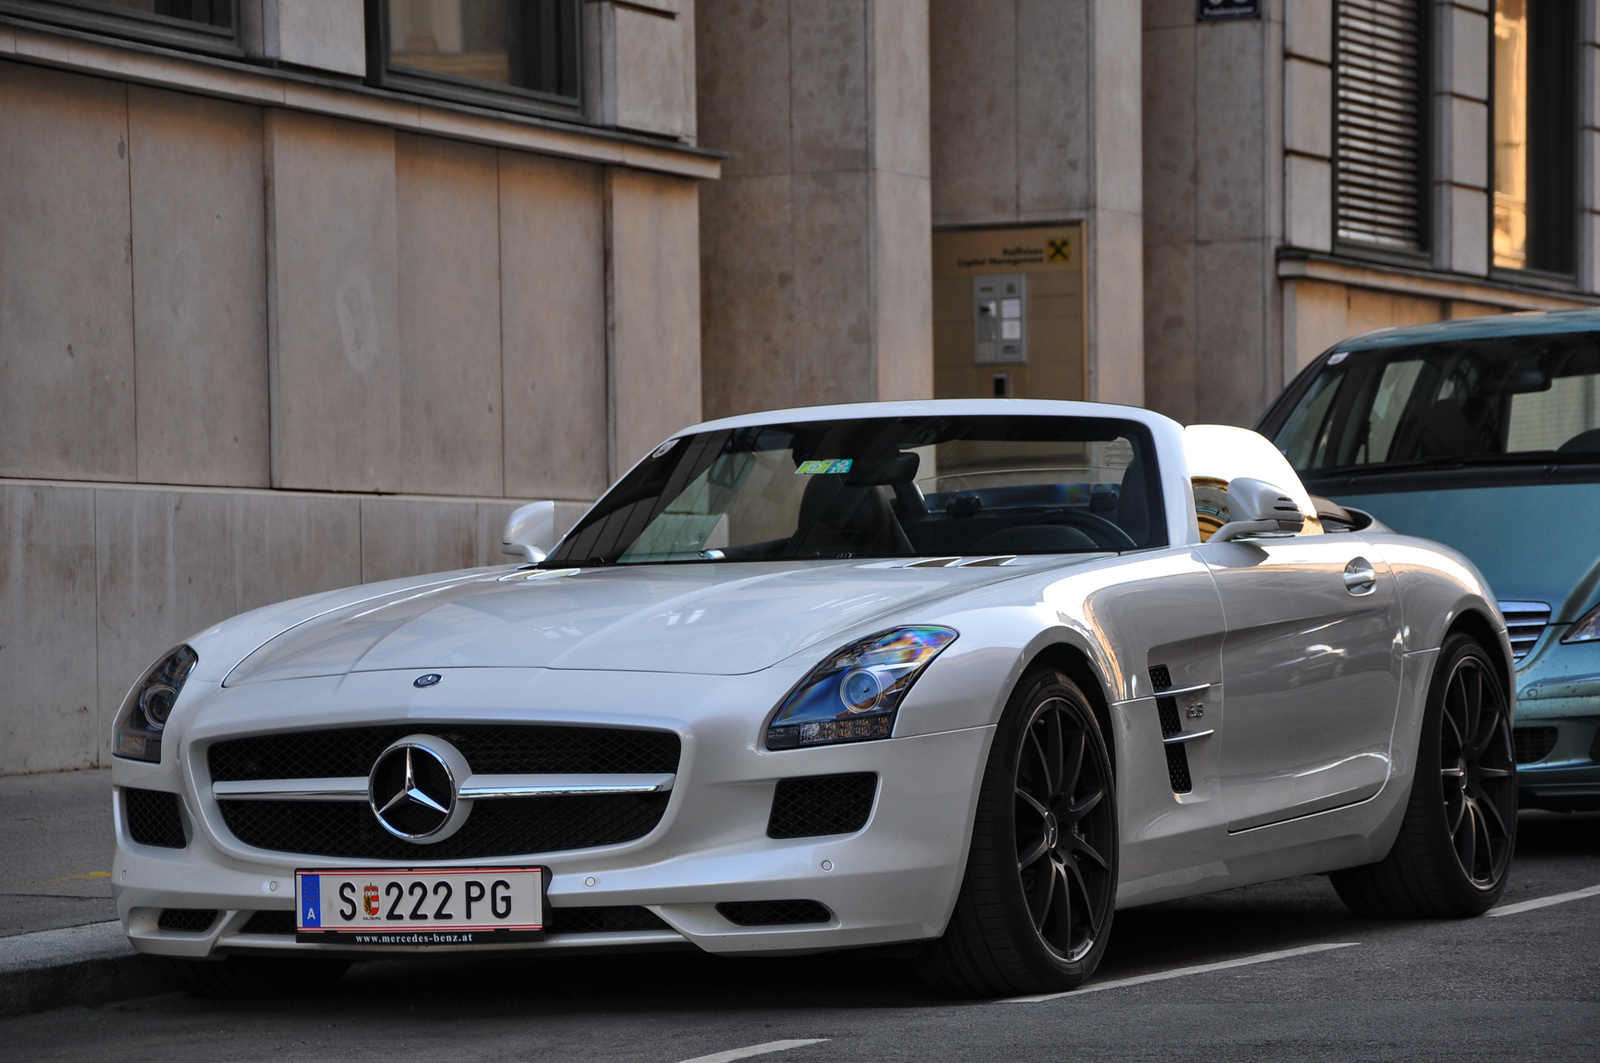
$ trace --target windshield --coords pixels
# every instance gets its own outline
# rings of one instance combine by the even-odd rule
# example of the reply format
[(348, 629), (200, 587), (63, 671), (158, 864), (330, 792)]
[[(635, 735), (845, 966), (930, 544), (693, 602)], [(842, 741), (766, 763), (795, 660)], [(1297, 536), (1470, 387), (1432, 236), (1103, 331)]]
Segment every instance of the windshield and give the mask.
[(1091, 552), (1166, 545), (1152, 439), (1142, 424), (1091, 418), (972, 416), (862, 419), (760, 426), (700, 433), (668, 441), (614, 486), (559, 545), (544, 566), (783, 559), (821, 559)]
[(1403, 466), (1591, 462), (1600, 461), (1600, 358), (1594, 334), (1563, 334), (1465, 341), (1392, 349), (1335, 353), (1303, 391), (1273, 438), (1299, 473), (1355, 472)]

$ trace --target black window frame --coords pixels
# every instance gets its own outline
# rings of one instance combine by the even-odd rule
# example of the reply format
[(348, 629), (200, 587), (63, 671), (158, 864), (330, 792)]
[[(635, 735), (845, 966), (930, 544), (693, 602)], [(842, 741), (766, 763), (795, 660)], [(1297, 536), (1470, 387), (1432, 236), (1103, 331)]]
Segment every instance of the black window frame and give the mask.
[(1333, 251), (1344, 256), (1413, 267), (1431, 268), (1434, 248), (1435, 210), (1431, 193), (1435, 166), (1433, 154), (1434, 46), (1434, 5), (1428, 0), (1416, 0), (1417, 35), (1416, 58), (1417, 112), (1415, 193), (1416, 197), (1417, 248), (1409, 249), (1342, 237), (1340, 233), (1340, 176), (1341, 156), (1339, 145), (1341, 51), (1339, 45), (1339, 22), (1344, 5), (1342, 0), (1333, 0), (1331, 7), (1333, 49), (1330, 104), (1333, 124), (1331, 154), (1331, 230)]
[(368, 83), (379, 88), (438, 98), (457, 103), (539, 116), (572, 119), (584, 119), (584, 57), (583, 0), (552, 0), (568, 9), (573, 26), (570, 53), (573, 70), (574, 93), (570, 96), (456, 77), (391, 63), (389, 0), (365, 0), (368, 58)]
[[(1521, 267), (1494, 265), (1495, 103), (1493, 96), (1495, 80), (1494, 18), (1499, 3), (1489, 5), (1488, 80), (1491, 96), (1488, 105), (1489, 128), (1487, 142), (1489, 185), (1488, 254), (1493, 278), (1515, 283), (1535, 282), (1569, 289), (1575, 282), (1577, 272), (1579, 71), (1579, 13), (1575, 0), (1537, 0), (1529, 5), (1528, 227), (1527, 264)], [(1555, 105), (1548, 109), (1535, 102), (1536, 96)]]
[(220, 27), (183, 19), (133, 10), (98, 0), (0, 0), (0, 15), (13, 16), (78, 30), (226, 57), (241, 58), (245, 55), (240, 39), (240, 0), (216, 0), (229, 7), (229, 27)]

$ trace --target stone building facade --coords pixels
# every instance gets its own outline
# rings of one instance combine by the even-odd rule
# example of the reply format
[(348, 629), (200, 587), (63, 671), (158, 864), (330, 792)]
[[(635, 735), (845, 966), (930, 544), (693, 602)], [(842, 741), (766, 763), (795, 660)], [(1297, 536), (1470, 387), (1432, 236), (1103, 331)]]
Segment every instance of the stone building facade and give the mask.
[(325, 587), (498, 561), (497, 529), (517, 502), (554, 497), (567, 523), (635, 458), (678, 425), (778, 405), (937, 395), (1086, 398), (1148, 405), (1185, 421), (1252, 422), (1293, 373), (1339, 337), (1373, 328), (1475, 314), (1593, 304), (1600, 291), (1598, 0), (136, 0), (0, 0), (0, 774), (104, 764), (110, 714), (143, 665), (193, 631), (241, 610)]

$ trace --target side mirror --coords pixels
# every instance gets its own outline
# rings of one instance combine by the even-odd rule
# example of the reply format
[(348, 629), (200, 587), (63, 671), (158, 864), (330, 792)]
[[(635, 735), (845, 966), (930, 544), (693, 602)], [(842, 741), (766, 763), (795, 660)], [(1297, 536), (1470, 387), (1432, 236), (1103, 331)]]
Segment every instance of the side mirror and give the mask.
[(1227, 490), (1229, 520), (1211, 536), (1209, 542), (1222, 542), (1248, 535), (1300, 532), (1304, 525), (1304, 516), (1297, 503), (1275, 485), (1250, 477), (1238, 477), (1229, 482)]
[(532, 563), (543, 561), (555, 544), (555, 503), (551, 501), (540, 501), (521, 506), (508, 518), (502, 537), (502, 550), (506, 554), (523, 558)]

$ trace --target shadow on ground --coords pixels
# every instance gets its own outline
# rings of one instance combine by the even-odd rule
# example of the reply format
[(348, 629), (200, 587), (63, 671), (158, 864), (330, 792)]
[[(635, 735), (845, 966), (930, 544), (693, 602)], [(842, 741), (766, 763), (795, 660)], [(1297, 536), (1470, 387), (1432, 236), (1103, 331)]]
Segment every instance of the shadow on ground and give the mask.
[[(809, 1009), (946, 1007), (951, 1003), (922, 989), (906, 960), (861, 953), (781, 958), (728, 958), (687, 951), (657, 953), (502, 960), (431, 958), (415, 961), (378, 960), (357, 964), (335, 990), (318, 996), (249, 1004), (184, 1002), (183, 1006), (219, 1014), (247, 1011), (266, 1018), (276, 1013), (380, 1021), (385, 1015), (456, 1022), (538, 1015), (775, 1012)], [(1405, 923), (1359, 919), (1345, 909), (1325, 876), (1306, 876), (1119, 912), (1110, 946), (1095, 979), (1101, 981), (1306, 945), (1351, 940), (1403, 930)], [(1600, 815), (1527, 814), (1521, 818), (1519, 857), (1533, 865), (1573, 857), (1585, 862), (1600, 854)], [(157, 999), (141, 1006), (158, 1009), (167, 1006)]]

